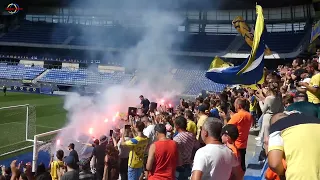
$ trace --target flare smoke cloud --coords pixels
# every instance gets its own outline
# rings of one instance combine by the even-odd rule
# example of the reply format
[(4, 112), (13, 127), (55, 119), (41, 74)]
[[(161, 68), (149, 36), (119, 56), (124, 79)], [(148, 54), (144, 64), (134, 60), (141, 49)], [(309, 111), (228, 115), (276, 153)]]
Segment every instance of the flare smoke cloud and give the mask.
[[(173, 79), (172, 80), (171, 69), (174, 64), (174, 58), (168, 54), (171, 51), (173, 46), (177, 46), (182, 39), (177, 39), (178, 26), (182, 23), (184, 19), (173, 12), (160, 10), (155, 7), (149, 7), (145, 9), (136, 9), (137, 5), (131, 5), (126, 2), (122, 7), (112, 12), (122, 12), (113, 14), (114, 22), (120, 22), (121, 26), (126, 29), (126, 33), (134, 33), (142, 35), (137, 44), (131, 48), (123, 49), (117, 57), (106, 53), (105, 57), (114, 57), (113, 61), (121, 61), (126, 68), (133, 68), (137, 69), (135, 76), (140, 81), (135, 85), (122, 84), (114, 86), (106, 85), (96, 88), (100, 93), (94, 96), (82, 96), (76, 93), (71, 94), (66, 96), (64, 107), (68, 112), (68, 123), (65, 129), (58, 136), (60, 142), (59, 146), (64, 146), (72, 142), (76, 144), (76, 149), (81, 153), (84, 149), (79, 142), (82, 141), (89, 142), (93, 138), (99, 138), (102, 134), (108, 135), (110, 129), (121, 126), (118, 120), (112, 121), (117, 112), (122, 112), (126, 113), (129, 106), (137, 106), (139, 103), (139, 95), (143, 95), (151, 101), (156, 101), (162, 98), (169, 99), (183, 92), (183, 85)], [(116, 30), (114, 34), (99, 34), (99, 32), (90, 35), (86, 35), (88, 43), (93, 45), (92, 39), (100, 38), (103, 41), (119, 41), (111, 37), (117, 37)], [(138, 27), (126, 27), (125, 21)], [(99, 4), (100, 7), (108, 7), (108, 5)], [(114, 44), (120, 42), (109, 42)], [(60, 149), (60, 147), (55, 147), (55, 149)], [(127, 39), (123, 39), (124, 43)], [(84, 139), (81, 137), (85, 135)]]

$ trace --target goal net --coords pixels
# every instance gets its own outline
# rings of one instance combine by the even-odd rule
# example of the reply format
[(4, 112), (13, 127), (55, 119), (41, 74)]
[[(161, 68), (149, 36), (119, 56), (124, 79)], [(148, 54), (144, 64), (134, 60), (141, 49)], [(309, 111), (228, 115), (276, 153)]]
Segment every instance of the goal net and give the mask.
[[(35, 172), (36, 170), (36, 168), (39, 163), (40, 162), (44, 162), (48, 160), (49, 157), (50, 159), (50, 155), (55, 154), (56, 149), (60, 142), (57, 140), (58, 136), (57, 135), (64, 129), (59, 129), (57, 130), (51, 131), (35, 135), (33, 139), (33, 148), (32, 171)], [(62, 149), (65, 150), (67, 149)]]
[(36, 110), (34, 106), (27, 104), (24, 105), (20, 105), (4, 107), (0, 107), (0, 130), (1, 134), (0, 139), (0, 157), (12, 154), (33, 147), (33, 138), (36, 133)]
[[(63, 150), (66, 156), (68, 152), (68, 146), (71, 142), (75, 144), (75, 150), (78, 152), (79, 158), (86, 158), (90, 156), (93, 149), (86, 144), (89, 143), (93, 143), (93, 138), (83, 134), (79, 135), (76, 132), (76, 127), (65, 127), (65, 128), (47, 132), (35, 135), (33, 140), (34, 144), (33, 148), (32, 171), (35, 172), (36, 168), (39, 163), (49, 163), (50, 155), (53, 155), (55, 160), (55, 155), (58, 150)], [(73, 131), (72, 135), (68, 134)]]

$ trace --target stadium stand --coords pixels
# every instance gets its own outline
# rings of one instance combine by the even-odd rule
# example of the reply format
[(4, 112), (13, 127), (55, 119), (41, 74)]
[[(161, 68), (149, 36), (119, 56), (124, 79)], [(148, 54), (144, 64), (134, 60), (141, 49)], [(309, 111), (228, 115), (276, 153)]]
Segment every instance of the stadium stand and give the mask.
[(218, 84), (213, 82), (209, 80), (205, 77), (205, 72), (207, 71), (201, 70), (193, 70), (181, 69), (177, 69), (173, 74), (173, 79), (180, 82), (184, 84), (186, 89), (185, 90), (184, 94), (193, 95), (197, 95), (203, 90), (218, 92), (222, 91), (224, 89), (225, 85)]
[[(297, 31), (295, 32), (279, 32), (267, 33), (266, 43), (271, 50), (278, 53), (288, 53), (293, 51), (301, 41), (303, 37), (304, 37), (306, 32), (304, 31)], [(245, 42), (240, 48), (238, 51), (241, 52), (247, 52), (251, 50), (251, 49)], [(286, 46), (283, 46), (283, 42), (286, 42)]]
[(46, 68), (38, 67), (39, 66), (31, 67), (26, 67), (23, 65), (19, 65), (17, 66), (13, 65), (9, 65), (2, 63), (0, 65), (0, 78), (9, 79), (15, 79), (13, 80), (20, 79), (31, 80), (35, 78), (42, 73), (45, 69)]
[[(65, 43), (69, 45), (86, 46), (97, 46), (115, 48), (127, 48), (135, 46), (141, 38), (141, 31), (131, 28), (100, 26), (74, 25), (59, 23), (33, 22), (25, 20), (21, 23), (20, 27), (15, 28), (4, 35), (5, 36), (0, 37), (0, 41), (5, 42), (19, 42), (45, 44), (61, 44)], [(172, 49), (195, 52), (221, 52), (226, 50), (230, 44), (235, 38), (235, 34), (208, 33), (192, 34), (177, 32), (175, 37), (178, 39), (185, 39), (184, 43), (177, 46), (173, 45)], [(299, 31), (281, 32), (268, 32), (266, 42), (272, 51), (279, 53), (285, 53), (292, 52), (297, 46), (300, 43), (306, 32), (304, 29)], [(249, 52), (250, 48), (245, 42), (238, 50), (238, 52)], [(280, 45), (284, 42), (288, 42), (288, 46), (283, 47)], [(104, 40), (102, 42), (100, 36), (104, 36)], [(70, 41), (66, 41), (68, 38)]]
[(10, 31), (0, 38), (0, 41), (11, 42), (37, 43), (44, 44), (61, 44), (67, 39), (68, 35), (68, 31), (67, 24), (56, 24), (41, 22), (37, 22), (23, 21), (20, 26), (12, 31)]
[(114, 85), (123, 83), (127, 83), (132, 79), (132, 75), (125, 74), (122, 72), (98, 72), (100, 73), (90, 71), (85, 69), (72, 69), (65, 68), (61, 69), (50, 69), (39, 81), (46, 82), (59, 84), (78, 85), (102, 84), (109, 85)]
[(190, 34), (186, 42), (182, 47), (183, 50), (197, 52), (197, 51), (202, 52), (217, 52), (226, 50), (235, 37), (235, 35), (225, 34), (226, 35), (214, 34), (207, 35), (205, 34)]
[[(131, 47), (138, 43), (139, 39), (141, 38), (141, 34), (139, 33), (131, 33), (133, 32), (137, 32), (133, 30), (135, 29), (126, 29), (119, 27), (114, 27), (94, 26), (76, 25), (72, 27), (71, 32), (76, 31), (76, 34), (69, 44), (71, 45), (86, 46), (101, 46), (105, 47), (122, 48), (126, 48)], [(105, 38), (101, 41), (101, 35)]]

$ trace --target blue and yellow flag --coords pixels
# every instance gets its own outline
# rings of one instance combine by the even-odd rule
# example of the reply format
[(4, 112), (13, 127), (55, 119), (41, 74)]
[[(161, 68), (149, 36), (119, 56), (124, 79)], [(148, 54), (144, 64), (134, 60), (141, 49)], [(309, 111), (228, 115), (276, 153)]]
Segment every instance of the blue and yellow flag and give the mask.
[(215, 68), (222, 68), (235, 66), (231, 63), (227, 62), (226, 62), (217, 56), (213, 59), (213, 60), (210, 65), (209, 70)]
[(212, 68), (206, 72), (206, 77), (209, 79), (217, 83), (224, 84), (237, 84), (250, 85), (255, 84), (261, 80), (263, 76), (264, 60), (265, 49), (265, 45), (263, 36), (264, 30), (264, 22), (263, 11), (261, 6), (257, 5), (256, 8), (257, 18), (256, 22), (251, 54), (249, 56), (241, 65), (232, 67), (224, 67)]

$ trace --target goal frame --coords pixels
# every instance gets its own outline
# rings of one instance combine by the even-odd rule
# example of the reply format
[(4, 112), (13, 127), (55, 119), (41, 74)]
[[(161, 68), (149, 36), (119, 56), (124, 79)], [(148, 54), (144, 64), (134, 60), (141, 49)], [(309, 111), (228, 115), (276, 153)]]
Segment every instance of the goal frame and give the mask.
[[(20, 105), (16, 105), (12, 106), (0, 107), (0, 110), (7, 109), (23, 107), (26, 107), (26, 115), (25, 124), (26, 122), (25, 127), (26, 128), (25, 135), (25, 141), (32, 142), (33, 142), (33, 139), (29, 139), (28, 137), (29, 127), (29, 107), (32, 105), (28, 104), (24, 104)], [(14, 153), (19, 152), (30, 148), (34, 145), (30, 145), (28, 146), (27, 146), (14, 150), (1, 154), (0, 153), (0, 157), (1, 157)]]
[(41, 141), (38, 141), (39, 138), (47, 136), (54, 134), (56, 134), (63, 130), (64, 129), (58, 129), (56, 130), (55, 130), (39, 134), (35, 135), (33, 141), (32, 139), (33, 145), (32, 144), (33, 148), (32, 165), (32, 172), (36, 172), (37, 163), (38, 157), (38, 145), (46, 142)]
[(28, 117), (29, 112), (29, 108), (30, 104), (25, 104), (21, 105), (10, 106), (4, 107), (0, 107), (0, 110), (14, 108), (22, 107), (26, 107), (26, 129), (25, 140), (30, 142), (34, 141), (32, 139), (28, 139), (29, 121), (29, 115)]

